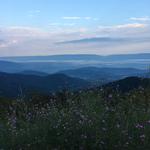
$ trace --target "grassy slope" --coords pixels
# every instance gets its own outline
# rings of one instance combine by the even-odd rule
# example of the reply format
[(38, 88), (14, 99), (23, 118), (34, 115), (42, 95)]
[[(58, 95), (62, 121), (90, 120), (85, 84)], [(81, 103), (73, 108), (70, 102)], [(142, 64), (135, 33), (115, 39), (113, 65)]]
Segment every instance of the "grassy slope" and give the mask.
[(130, 92), (127, 94), (122, 94), (118, 92), (114, 92), (99, 90), (98, 89), (85, 92), (75, 93), (70, 93), (66, 92), (47, 97), (43, 97), (35, 94), (29, 101), (18, 101), (0, 100), (0, 113), (1, 117), (0, 126), (0, 149), (19, 149), (32, 150), (69, 149), (73, 150), (82, 149), (101, 149), (112, 150), (117, 149), (134, 150), (132, 149), (146, 150), (150, 148), (150, 142), (149, 144), (150, 134), (150, 89), (145, 89), (135, 90)]

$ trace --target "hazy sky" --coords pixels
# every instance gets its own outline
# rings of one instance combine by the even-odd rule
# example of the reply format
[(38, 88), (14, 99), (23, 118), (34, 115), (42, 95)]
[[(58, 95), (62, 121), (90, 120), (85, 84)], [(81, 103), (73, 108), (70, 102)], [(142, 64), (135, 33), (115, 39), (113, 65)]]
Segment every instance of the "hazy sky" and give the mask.
[(0, 56), (29, 55), (41, 55), (64, 54), (77, 54), (82, 53), (108, 55), (106, 54), (127, 53), (133, 53), (150, 52), (150, 0), (73, 0), (4, 0), (0, 0)]

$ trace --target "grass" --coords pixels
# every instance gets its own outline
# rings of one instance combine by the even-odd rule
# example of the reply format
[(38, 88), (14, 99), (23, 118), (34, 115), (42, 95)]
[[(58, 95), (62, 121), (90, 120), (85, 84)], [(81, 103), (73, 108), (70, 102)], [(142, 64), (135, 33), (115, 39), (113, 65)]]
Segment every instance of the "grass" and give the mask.
[(35, 95), (31, 98), (27, 100), (7, 100), (2, 98), (0, 101), (0, 149), (7, 150), (79, 150), (135, 150), (133, 149), (142, 150), (146, 150), (150, 149), (150, 89), (141, 89), (125, 94), (113, 91), (103, 91), (101, 88), (96, 90), (92, 90), (76, 93), (72, 93), (66, 92), (47, 97), (38, 95)]

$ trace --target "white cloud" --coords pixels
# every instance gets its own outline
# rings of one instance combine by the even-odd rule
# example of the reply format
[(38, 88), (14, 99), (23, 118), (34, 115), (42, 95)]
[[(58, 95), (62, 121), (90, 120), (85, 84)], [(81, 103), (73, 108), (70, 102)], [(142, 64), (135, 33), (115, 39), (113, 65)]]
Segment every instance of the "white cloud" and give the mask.
[(62, 19), (69, 20), (80, 20), (82, 18), (80, 17), (71, 16), (73, 17), (66, 16), (68, 17), (62, 17)]
[[(55, 28), (51, 28), (47, 30), (42, 30), (38, 28), (26, 27), (15, 26), (15, 27), (0, 28), (0, 56), (17, 55), (41, 55), (54, 54), (77, 53), (88, 53), (105, 54), (122, 53), (124, 52), (129, 53), (137, 51), (138, 52), (143, 52), (143, 50), (150, 52), (150, 24), (135, 23), (130, 24), (125, 24), (110, 26), (101, 26), (97, 28), (78, 27), (70, 25), (66, 27), (62, 26)], [(99, 43), (71, 44), (61, 45), (57, 45), (56, 43), (64, 41), (77, 40), (87, 38), (92, 38), (95, 37), (103, 37), (118, 38), (122, 38), (131, 39), (131, 41), (123, 43), (115, 42), (116, 43), (111, 42), (103, 43), (104, 42)], [(51, 23), (51, 25), (56, 25), (56, 23)], [(139, 40), (133, 40), (138, 39)], [(70, 24), (65, 24), (68, 25)]]
[(129, 24), (123, 24), (112, 26), (99, 26), (99, 28), (104, 28), (117, 29), (123, 29), (128, 28), (126, 29), (133, 28), (143, 28), (147, 26), (148, 26), (148, 24), (136, 23), (133, 23)]
[(40, 13), (42, 11), (38, 10), (31, 10), (27, 12), (31, 13)]
[(94, 21), (99, 21), (99, 18), (93, 18)]
[(67, 17), (62, 17), (62, 19), (67, 20), (91, 20), (98, 21), (100, 19), (96, 18), (93, 18), (89, 16), (83, 17), (81, 17), (77, 16), (79, 17), (75, 16), (65, 16)]
[(84, 17), (85, 20), (91, 20), (93, 18), (89, 17)]
[(55, 27), (60, 26), (74, 26), (76, 24), (74, 23), (50, 23), (47, 25)]
[(42, 12), (39, 10), (31, 10), (29, 11), (28, 12), (28, 16), (32, 18), (36, 16), (40, 13)]
[(48, 33), (43, 31), (44, 30), (40, 30), (39, 28), (28, 27), (20, 26), (11, 26), (13, 27), (9, 27), (3, 28), (1, 29), (1, 33), (0, 37), (2, 34), (4, 37), (15, 38), (34, 38), (34, 37), (38, 38), (42, 38), (48, 36)]
[(146, 16), (147, 17), (131, 17), (130, 20), (137, 21), (150, 21), (150, 17)]
[(131, 23), (133, 24), (128, 24), (118, 25), (115, 27), (120, 28), (143, 28), (147, 26), (147, 24), (135, 23)]

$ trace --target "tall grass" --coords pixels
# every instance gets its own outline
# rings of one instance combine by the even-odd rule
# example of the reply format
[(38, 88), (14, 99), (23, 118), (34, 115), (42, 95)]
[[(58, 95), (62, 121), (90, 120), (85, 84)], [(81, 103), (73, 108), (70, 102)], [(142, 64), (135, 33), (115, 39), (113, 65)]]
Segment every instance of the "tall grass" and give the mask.
[(150, 147), (150, 90), (146, 89), (142, 89), (125, 94), (122, 94), (118, 92), (111, 92), (103, 91), (103, 89), (98, 89), (85, 92), (75, 93), (64, 92), (48, 97), (44, 97), (36, 95), (27, 100), (9, 100), (1, 99), (0, 102), (0, 149), (7, 150), (78, 150), (118, 150), (131, 150), (135, 149), (140, 150), (148, 150)]

